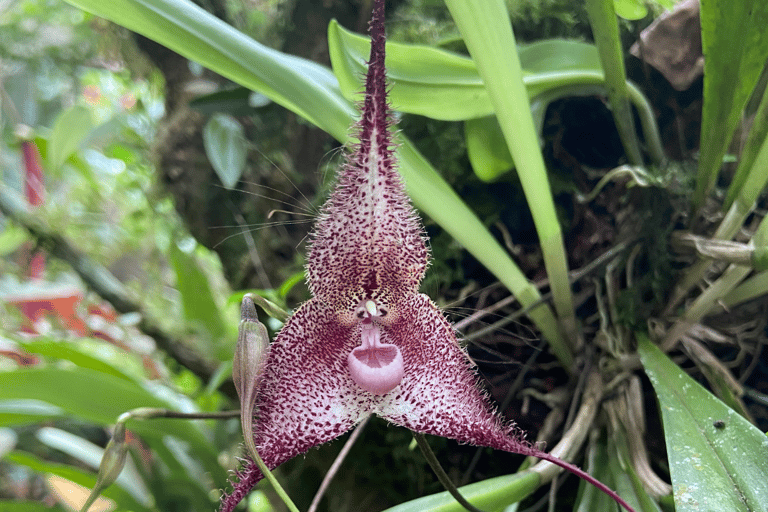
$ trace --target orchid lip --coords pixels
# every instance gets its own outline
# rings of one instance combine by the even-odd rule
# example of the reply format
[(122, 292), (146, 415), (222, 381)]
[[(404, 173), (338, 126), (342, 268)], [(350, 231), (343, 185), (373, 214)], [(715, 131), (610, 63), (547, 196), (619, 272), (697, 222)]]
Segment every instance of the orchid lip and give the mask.
[(364, 308), (367, 313), (361, 322), (361, 344), (350, 352), (347, 359), (350, 376), (356, 384), (366, 391), (378, 395), (384, 395), (399, 385), (404, 375), (404, 363), (400, 349), (394, 344), (381, 343), (381, 327), (372, 319), (376, 317), (377, 309), (373, 301), (366, 301)]

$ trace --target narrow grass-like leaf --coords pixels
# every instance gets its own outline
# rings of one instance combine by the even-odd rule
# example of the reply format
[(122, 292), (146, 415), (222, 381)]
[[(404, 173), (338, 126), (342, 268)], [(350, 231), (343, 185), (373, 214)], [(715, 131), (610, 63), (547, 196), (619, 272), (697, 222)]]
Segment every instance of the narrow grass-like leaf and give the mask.
[[(604, 71), (610, 106), (625, 152), (630, 163), (634, 165), (643, 165), (642, 157), (634, 125), (633, 113), (630, 106), (622, 48), (613, 0), (587, 0), (586, 5), (595, 41), (600, 54), (602, 65)], [(624, 0), (623, 5), (630, 4)]]
[[(586, 470), (596, 478), (608, 486), (615, 489), (615, 482), (614, 475), (609, 464), (608, 446), (604, 436), (594, 442), (590, 443), (587, 453)], [(617, 512), (620, 508), (612, 499), (585, 481), (581, 481), (575, 507), (573, 512), (591, 512), (595, 511), (610, 512)]]
[(742, 111), (768, 58), (768, 33), (765, 29), (768, 24), (768, 2), (749, 0), (702, 0), (701, 7), (702, 45), (705, 58), (704, 81), (704, 103), (702, 117), (699, 166), (693, 206), (697, 210), (703, 203), (706, 195), (714, 184), (727, 147), (730, 142)]
[[(519, 502), (537, 489), (540, 483), (540, 478), (538, 474), (531, 472), (524, 471), (519, 473), (489, 479), (464, 486), (458, 489), (462, 496), (477, 508), (490, 512), (502, 511), (511, 504)], [(450, 495), (448, 490), (440, 493), (420, 498), (389, 508), (384, 512), (465, 512), (464, 508)]]
[(542, 248), (544, 262), (549, 279), (555, 307), (570, 345), (575, 345), (578, 337), (571, 289), (568, 277), (568, 267), (561, 227), (557, 218), (552, 194), (532, 117), (514, 37), (505, 3), (499, 0), (447, 0), (446, 3), (484, 82), (506, 141), (517, 167), (520, 180), (530, 208)]
[[(742, 203), (740, 210), (749, 209), (753, 206), (754, 200), (764, 187), (767, 178), (766, 161), (768, 157), (768, 120), (768, 88), (766, 88), (761, 99), (741, 155), (737, 169), (735, 173), (724, 202), (724, 208), (728, 209), (735, 200), (740, 199)], [(758, 164), (758, 157), (761, 161)]]
[(746, 512), (764, 511), (768, 500), (768, 467), (766, 456), (768, 452), (768, 438), (740, 415), (725, 405), (684, 372), (643, 335), (638, 335), (639, 345), (638, 350), (643, 366), (655, 389), (661, 411), (675, 503), (677, 512), (709, 510), (715, 511)]
[(45, 420), (61, 416), (65, 412), (60, 408), (55, 406), (38, 400), (31, 400), (19, 399), (17, 400), (0, 400), (0, 427), (19, 425), (34, 423), (41, 423)]

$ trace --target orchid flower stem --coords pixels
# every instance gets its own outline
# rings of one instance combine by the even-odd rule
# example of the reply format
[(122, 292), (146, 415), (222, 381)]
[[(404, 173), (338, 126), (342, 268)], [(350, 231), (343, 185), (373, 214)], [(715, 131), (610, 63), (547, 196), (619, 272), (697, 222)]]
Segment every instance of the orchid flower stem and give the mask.
[(371, 417), (372, 416), (368, 416), (358, 424), (358, 425), (349, 437), (323, 479), (319, 488), (313, 499), (307, 512), (315, 512), (317, 509), (321, 500), (328, 488), (331, 481), (338, 471), (352, 447), (360, 436)]
[(252, 437), (247, 437), (245, 440), (249, 455), (264, 476), (266, 480), (268, 480), (277, 494), (291, 512), (300, 512), (286, 492), (259, 455), (257, 451)]
[(428, 463), (441, 483), (460, 505), (470, 512), (483, 512), (471, 504), (461, 495), (456, 487), (440, 464), (426, 439), (423, 433), (412, 432), (414, 438)]

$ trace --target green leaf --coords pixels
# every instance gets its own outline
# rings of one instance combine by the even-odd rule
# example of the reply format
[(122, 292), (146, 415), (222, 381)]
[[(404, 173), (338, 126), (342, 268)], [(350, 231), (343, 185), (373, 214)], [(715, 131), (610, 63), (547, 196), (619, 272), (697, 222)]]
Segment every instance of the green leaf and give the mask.
[(64, 412), (61, 408), (55, 406), (38, 400), (29, 400), (22, 399), (18, 400), (4, 400), (0, 401), (0, 426), (20, 425), (34, 423), (41, 423), (47, 419), (62, 416)]
[(191, 107), (205, 114), (214, 114), (220, 112), (229, 114), (242, 116), (251, 114), (256, 111), (257, 107), (265, 106), (270, 100), (259, 94), (251, 91), (244, 87), (238, 87), (228, 90), (220, 91), (193, 99), (190, 103)]
[[(587, 469), (590, 474), (617, 492), (637, 512), (661, 512), (659, 506), (648, 494), (645, 490), (633, 467), (625, 462), (629, 460), (629, 449), (627, 442), (626, 435), (622, 432), (614, 432), (609, 443), (607, 436), (602, 435), (591, 443), (587, 452)], [(574, 512), (590, 512), (594, 511), (609, 512), (618, 512), (624, 510), (608, 496), (590, 484), (582, 480), (580, 484), (579, 493)]]
[(238, 120), (228, 114), (216, 113), (209, 119), (203, 130), (203, 140), (206, 153), (218, 176), (224, 186), (228, 189), (235, 188), (245, 168), (247, 149), (247, 143), (242, 126)]
[(0, 230), (0, 257), (4, 257), (16, 251), (25, 241), (29, 240), (29, 235), (26, 230), (10, 222), (6, 222), (1, 232)]
[(768, 498), (768, 465), (765, 460), (768, 449), (768, 438), (740, 415), (725, 405), (684, 372), (643, 335), (638, 335), (639, 344), (638, 349), (643, 366), (654, 387), (661, 409), (675, 504), (677, 512), (709, 510), (714, 511), (726, 510), (730, 512), (764, 511)]
[[(86, 421), (106, 426), (114, 423), (120, 414), (139, 407), (157, 407), (177, 410), (170, 401), (162, 400), (139, 385), (117, 377), (85, 368), (69, 369), (47, 368), (22, 368), (17, 370), (0, 373), (0, 399), (39, 400), (59, 407), (66, 413)], [(158, 442), (165, 436), (172, 435), (182, 439), (193, 446), (196, 454), (220, 486), (225, 483), (225, 475), (217, 460), (217, 452), (195, 424), (191, 422), (166, 419), (129, 422), (129, 428), (141, 435)], [(169, 390), (164, 390), (166, 394), (170, 394)]]
[[(51, 358), (67, 360), (82, 368), (88, 368), (124, 379), (134, 381), (132, 377), (122, 369), (120, 364), (112, 364), (102, 359), (89, 354), (84, 345), (87, 340), (71, 341), (64, 341), (54, 340), (43, 337), (28, 341), (18, 341), (19, 345), (28, 352)], [(103, 357), (112, 356), (115, 363), (122, 361), (122, 368), (126, 366), (126, 359), (133, 357), (123, 351), (113, 350), (112, 346), (101, 346)]]
[(464, 125), (467, 153), (472, 167), (475, 173), (481, 180), (489, 181), (514, 168), (514, 164), (500, 127), (495, 116), (488, 116), (480, 118), (467, 120)]
[(48, 162), (51, 169), (54, 170), (59, 169), (69, 156), (77, 150), (93, 128), (93, 123), (91, 115), (88, 109), (82, 106), (76, 105), (60, 114), (55, 122), (48, 147)]
[(519, 59), (506, 5), (502, 0), (446, 0), (446, 4), (460, 32), (484, 82), (503, 134), (515, 163), (541, 245), (544, 265), (549, 279), (554, 304), (566, 339), (560, 337), (550, 340), (550, 346), (565, 368), (571, 369), (573, 361), (571, 346), (577, 340), (575, 313), (571, 288), (568, 276), (568, 265), (562, 233), (530, 108), (529, 95), (524, 79), (524, 73)]
[[(609, 464), (609, 453), (607, 441), (605, 436), (601, 436), (597, 441), (590, 443), (587, 453), (586, 470), (594, 477), (615, 491), (614, 475)], [(592, 485), (582, 480), (580, 484), (574, 512), (590, 512), (594, 511), (615, 512), (619, 510), (618, 505), (613, 499)]]
[(640, 0), (614, 0), (614, 5), (616, 13), (618, 16), (627, 20), (639, 20), (645, 17), (648, 13), (647, 7), (645, 5), (644, 1)]
[[(478, 508), (489, 511), (503, 510), (504, 507), (522, 500), (538, 488), (540, 481), (539, 475), (532, 472), (525, 471), (514, 474), (498, 477), (460, 487), (459, 491), (465, 499)], [(420, 498), (390, 508), (383, 512), (462, 512), (466, 510), (446, 491)]]
[[(7, 454), (3, 459), (7, 462), (25, 467), (42, 474), (52, 474), (72, 481), (89, 489), (95, 485), (97, 475), (65, 465), (45, 461), (27, 453), (18, 451)], [(135, 512), (156, 512), (155, 508), (142, 505), (127, 492), (118, 486), (113, 485), (104, 490), (102, 496), (114, 500), (118, 505), (118, 510), (131, 510)], [(0, 505), (0, 510), (4, 510)], [(5, 504), (0, 502), (4, 506)]]
[(696, 190), (693, 200), (695, 209), (700, 207), (715, 181), (726, 151), (745, 105), (768, 58), (768, 33), (765, 29), (768, 24), (768, 2), (749, 0), (707, 0), (701, 2), (702, 48), (705, 56), (704, 79), (704, 102), (702, 116), (699, 165)]
[[(493, 113), (493, 106), (474, 62), (467, 57), (432, 47), (387, 41), (387, 78), (391, 85), (390, 102), (395, 110), (443, 120), (465, 120), (487, 116)], [(548, 40), (519, 46), (521, 65), (526, 75), (524, 81), (530, 98), (554, 88), (572, 84), (592, 84), (604, 82), (596, 47), (587, 43), (565, 40)], [(332, 20), (328, 30), (329, 50), (333, 69), (345, 98), (359, 100), (363, 91), (362, 80), (365, 74), (370, 42), (367, 37), (348, 31)]]

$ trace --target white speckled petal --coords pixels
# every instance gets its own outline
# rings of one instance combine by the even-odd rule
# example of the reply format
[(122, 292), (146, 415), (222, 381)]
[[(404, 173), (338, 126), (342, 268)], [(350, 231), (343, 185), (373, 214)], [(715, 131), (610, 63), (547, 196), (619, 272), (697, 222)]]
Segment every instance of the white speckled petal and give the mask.
[(528, 453), (529, 445), (522, 441), (512, 424), (504, 424), (494, 412), (485, 394), (477, 387), (477, 377), (472, 369), (470, 360), (458, 343), (453, 330), (443, 314), (427, 296), (422, 294), (413, 294), (398, 308), (401, 312), (399, 319), (389, 330), (389, 335), (401, 349), (405, 363), (405, 374), (400, 386), (377, 402), (375, 412), (387, 420), (417, 432), (442, 436), (475, 445), (489, 446), (518, 453)]

